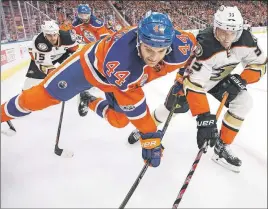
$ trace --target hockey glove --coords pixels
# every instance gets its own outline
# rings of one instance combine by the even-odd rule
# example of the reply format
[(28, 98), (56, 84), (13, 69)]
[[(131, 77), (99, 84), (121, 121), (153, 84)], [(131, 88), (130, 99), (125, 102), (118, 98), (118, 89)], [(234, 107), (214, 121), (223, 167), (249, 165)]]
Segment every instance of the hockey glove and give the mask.
[(162, 131), (156, 131), (158, 132), (153, 132), (145, 134), (144, 134), (140, 132), (140, 140), (142, 148), (142, 156), (145, 162), (147, 162), (147, 160), (150, 160), (150, 166), (154, 167), (158, 167), (160, 164), (161, 159), (163, 150), (164, 149), (162, 145), (161, 144), (161, 140), (163, 136), (163, 135)]
[[(175, 101), (177, 105), (180, 109), (186, 105), (188, 105), (186, 99), (186, 98), (183, 91), (183, 84), (180, 83), (176, 81), (172, 87), (171, 88), (167, 96), (164, 104), (165, 106), (170, 112), (173, 107)], [(180, 110), (176, 111), (175, 109), (175, 113), (179, 113), (181, 112)]]
[(216, 115), (213, 115), (209, 113), (205, 113), (198, 116), (196, 120), (197, 122), (197, 130), (198, 128), (197, 135), (197, 142), (199, 150), (204, 144), (207, 141), (211, 148), (212, 147), (216, 144), (215, 143), (219, 136), (218, 132), (217, 125)]
[(222, 87), (225, 91), (229, 93), (228, 100), (229, 101), (231, 101), (236, 98), (237, 95), (243, 90), (247, 90), (246, 87), (246, 80), (242, 79), (239, 74), (235, 74), (231, 75), (228, 75), (226, 79), (224, 79), (224, 81), (222, 85)]

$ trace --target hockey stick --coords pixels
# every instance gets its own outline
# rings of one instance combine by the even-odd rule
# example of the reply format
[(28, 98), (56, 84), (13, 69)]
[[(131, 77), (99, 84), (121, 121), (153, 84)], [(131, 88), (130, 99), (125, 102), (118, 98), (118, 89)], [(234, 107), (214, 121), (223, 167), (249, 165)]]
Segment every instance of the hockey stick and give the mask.
[(57, 132), (55, 148), (54, 147), (54, 152), (56, 155), (68, 158), (73, 157), (74, 153), (71, 151), (70, 151), (63, 149), (59, 148), (58, 143), (59, 145), (59, 140), (60, 136), (61, 128), (63, 117), (64, 110), (65, 104), (65, 102), (62, 102), (62, 104), (60, 116), (58, 128)]
[[(143, 167), (141, 171), (131, 188), (121, 204), (119, 208), (121, 208), (120, 209), (125, 207), (132, 195), (136, 189), (148, 168), (150, 163), (150, 158), (145, 165)], [(163, 130), (162, 128), (163, 138), (166, 131), (172, 117), (174, 112), (177, 107), (177, 105), (175, 105), (177, 100), (175, 100), (173, 106), (173, 107), (168, 116), (164, 125)]]
[[(197, 166), (204, 152), (205, 154), (208, 147), (207, 141), (199, 151), (195, 159), (193, 164), (192, 165), (191, 169), (186, 178), (182, 187), (181, 188), (179, 193), (176, 199), (173, 204), (173, 207), (171, 208), (178, 208), (178, 206), (189, 184)], [(228, 97), (228, 93), (226, 92), (224, 95), (220, 105), (217, 111), (216, 115), (216, 119), (218, 119), (219, 116), (226, 101)]]
[(1, 130), (1, 134), (2, 133), (7, 136), (12, 136), (16, 134), (16, 130), (12, 123), (10, 122), (12, 121), (7, 121), (7, 123), (9, 127), (9, 129), (7, 130)]

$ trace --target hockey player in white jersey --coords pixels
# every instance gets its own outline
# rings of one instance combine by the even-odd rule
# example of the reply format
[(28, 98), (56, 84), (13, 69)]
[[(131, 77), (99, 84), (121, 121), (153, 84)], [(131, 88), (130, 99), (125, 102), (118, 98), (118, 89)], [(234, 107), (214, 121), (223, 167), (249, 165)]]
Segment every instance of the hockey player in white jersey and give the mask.
[[(59, 30), (59, 26), (53, 21), (44, 21), (44, 25), (41, 25), (42, 32), (35, 36), (34, 37), (31, 44), (28, 49), (31, 59), (22, 90), (26, 90), (38, 84), (53, 70), (58, 66), (74, 52), (79, 48), (79, 44), (76, 40), (76, 36), (67, 31)], [(15, 135), (16, 131), (11, 121), (8, 120), (9, 130), (0, 131), (7, 135)]]
[(23, 90), (28, 89), (40, 83), (47, 75), (47, 74), (53, 70), (79, 48), (78, 42), (76, 40), (76, 36), (67, 31), (59, 30), (59, 26), (53, 21), (45, 21), (43, 25), (41, 25), (42, 32), (35, 36), (34, 37), (32, 42), (28, 49), (31, 57), (31, 61), (26, 75), (26, 79), (24, 83)]
[[(212, 148), (215, 144), (214, 151), (213, 160), (223, 166), (233, 171), (238, 172), (242, 162), (236, 155), (232, 153), (230, 147), (240, 129), (247, 114), (252, 107), (252, 99), (246, 88), (248, 85), (259, 81), (262, 76), (266, 73), (267, 63), (267, 56), (260, 47), (256, 38), (252, 35), (250, 31), (243, 29), (243, 19), (240, 12), (237, 7), (229, 7), (221, 6), (214, 15), (214, 25), (200, 32), (197, 36), (198, 43), (193, 56), (188, 66), (184, 75), (183, 85), (176, 82), (167, 97), (165, 105), (160, 105), (152, 114), (158, 124), (165, 122), (171, 108), (167, 104), (167, 100), (171, 104), (175, 94), (183, 88), (189, 105), (189, 108), (193, 116), (197, 116), (197, 144), (200, 149), (207, 140)], [(225, 92), (229, 92), (229, 96), (225, 105), (228, 109), (224, 116), (221, 127), (220, 134), (218, 134), (216, 116), (210, 113), (210, 109), (206, 94), (208, 93), (214, 96), (220, 102)], [(240, 62), (245, 70), (240, 74), (230, 74), (236, 67)], [(138, 132), (134, 130), (129, 137), (129, 142), (134, 144), (137, 139)], [(206, 121), (214, 121), (207, 125)]]

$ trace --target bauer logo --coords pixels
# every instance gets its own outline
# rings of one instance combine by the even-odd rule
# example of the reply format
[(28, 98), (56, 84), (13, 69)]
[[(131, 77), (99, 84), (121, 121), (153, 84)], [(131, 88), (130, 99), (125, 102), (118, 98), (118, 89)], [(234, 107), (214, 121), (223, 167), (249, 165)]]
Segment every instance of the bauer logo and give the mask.
[(61, 89), (65, 89), (67, 86), (67, 82), (65, 81), (61, 81), (58, 83), (58, 87)]
[(39, 43), (38, 45), (38, 49), (40, 49), (42, 51), (46, 51), (48, 48), (48, 46), (44, 43)]

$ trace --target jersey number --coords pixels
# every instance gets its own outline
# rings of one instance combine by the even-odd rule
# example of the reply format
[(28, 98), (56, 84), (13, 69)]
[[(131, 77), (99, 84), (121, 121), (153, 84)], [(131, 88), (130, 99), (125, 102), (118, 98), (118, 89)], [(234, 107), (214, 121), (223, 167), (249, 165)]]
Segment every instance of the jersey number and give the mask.
[(190, 45), (188, 44), (186, 44), (188, 39), (188, 37), (184, 35), (176, 35), (176, 39), (177, 38), (182, 41), (185, 45), (183, 46), (179, 46), (178, 49), (180, 50), (183, 55), (187, 55), (187, 52), (190, 51)]
[(35, 53), (35, 57), (34, 55), (35, 60), (40, 60), (40, 61), (45, 59), (45, 54), (39, 53)]
[(114, 73), (115, 69), (121, 64), (117, 61), (111, 61), (107, 63), (106, 66), (108, 70), (107, 69), (106, 73), (110, 78), (113, 74), (117, 79), (116, 81), (115, 79), (115, 83), (120, 86), (126, 81), (125, 79), (129, 76), (130, 72), (128, 71), (119, 71)]

